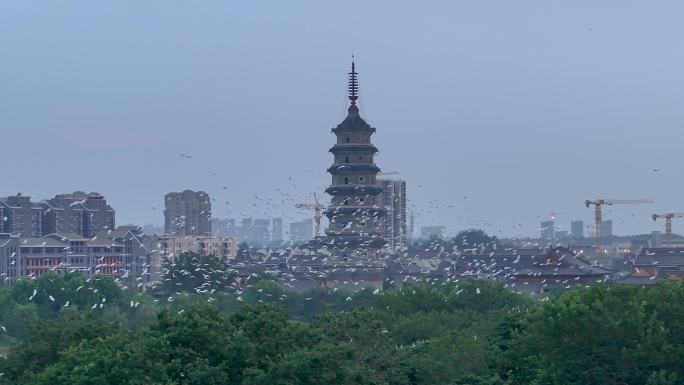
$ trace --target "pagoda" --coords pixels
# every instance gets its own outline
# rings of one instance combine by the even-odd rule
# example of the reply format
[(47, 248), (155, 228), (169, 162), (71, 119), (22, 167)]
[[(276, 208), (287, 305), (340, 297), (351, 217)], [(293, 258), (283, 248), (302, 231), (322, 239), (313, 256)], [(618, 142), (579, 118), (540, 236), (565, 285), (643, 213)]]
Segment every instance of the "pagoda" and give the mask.
[(346, 118), (331, 131), (336, 135), (336, 143), (330, 150), (334, 157), (333, 163), (327, 170), (332, 176), (332, 184), (325, 190), (331, 197), (331, 202), (325, 213), (330, 222), (326, 232), (328, 247), (338, 256), (344, 258), (359, 258), (378, 256), (380, 250), (385, 243), (384, 236), (384, 223), (385, 209), (379, 205), (378, 196), (382, 190), (376, 182), (376, 178), (380, 170), (374, 162), (374, 157), (379, 151), (371, 142), (371, 136), (376, 130), (361, 117), (357, 104), (358, 96), (358, 75), (353, 61), (348, 83), (348, 98), (350, 102)]

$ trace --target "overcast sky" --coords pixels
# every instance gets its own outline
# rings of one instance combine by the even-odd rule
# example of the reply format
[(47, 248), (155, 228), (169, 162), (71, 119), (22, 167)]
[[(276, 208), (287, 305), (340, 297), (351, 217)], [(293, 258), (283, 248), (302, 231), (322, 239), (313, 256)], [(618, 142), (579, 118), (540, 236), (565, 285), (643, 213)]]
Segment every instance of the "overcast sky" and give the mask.
[[(684, 4), (680, 1), (364, 1), (47, 1), (7, 0), (0, 5), (0, 196), (21, 192), (42, 199), (73, 190), (99, 191), (117, 211), (117, 223), (161, 224), (164, 192), (201, 188), (213, 197), (216, 216), (284, 216), (286, 221), (305, 219), (310, 215), (292, 207), (293, 201), (310, 200), (314, 191), (321, 196), (331, 177), (324, 172), (333, 159), (327, 151), (335, 140), (329, 129), (341, 121), (346, 111), (345, 85), (352, 53), (360, 73), (361, 112), (377, 130), (373, 140), (380, 149), (377, 163), (384, 171), (396, 171), (407, 181), (408, 197), (418, 225), (444, 224), (450, 233), (477, 226), (502, 237), (537, 235), (540, 222), (555, 210), (561, 231), (575, 218), (591, 223), (593, 211), (584, 207), (585, 198), (655, 199), (651, 205), (617, 206), (604, 212), (618, 234), (658, 231), (665, 225), (649, 220), (653, 212), (684, 212), (683, 187), (684, 105)], [(675, 222), (675, 232), (684, 230), (684, 221)]]

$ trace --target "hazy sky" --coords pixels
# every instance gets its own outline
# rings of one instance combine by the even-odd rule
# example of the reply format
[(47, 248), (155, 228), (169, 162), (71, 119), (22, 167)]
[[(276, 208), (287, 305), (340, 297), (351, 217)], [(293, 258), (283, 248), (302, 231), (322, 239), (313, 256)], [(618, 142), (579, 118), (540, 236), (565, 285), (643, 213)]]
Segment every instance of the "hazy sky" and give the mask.
[[(49, 1), (7, 0), (0, 3), (0, 196), (20, 192), (41, 199), (73, 190), (100, 191), (117, 211), (117, 223), (161, 223), (164, 192), (200, 188), (212, 195), (216, 215), (284, 216), (286, 221), (304, 219), (310, 215), (294, 208), (281, 191), (298, 200), (309, 200), (315, 190), (321, 196), (331, 177), (324, 172), (333, 159), (328, 150), (335, 140), (329, 129), (341, 121), (346, 111), (345, 85), (352, 52), (360, 74), (361, 112), (377, 130), (374, 141), (381, 151), (376, 162), (385, 171), (397, 171), (406, 182), (417, 225), (445, 224), (450, 232), (476, 226), (500, 236), (537, 235), (539, 222), (555, 210), (562, 231), (574, 218), (592, 222), (592, 210), (584, 207), (585, 198), (654, 198), (654, 205), (618, 206), (605, 212), (619, 234), (662, 230), (663, 224), (650, 221), (653, 212), (684, 212), (683, 187), (684, 105), (684, 4), (680, 1), (355, 1)], [(677, 221), (674, 230), (684, 229), (684, 221)]]

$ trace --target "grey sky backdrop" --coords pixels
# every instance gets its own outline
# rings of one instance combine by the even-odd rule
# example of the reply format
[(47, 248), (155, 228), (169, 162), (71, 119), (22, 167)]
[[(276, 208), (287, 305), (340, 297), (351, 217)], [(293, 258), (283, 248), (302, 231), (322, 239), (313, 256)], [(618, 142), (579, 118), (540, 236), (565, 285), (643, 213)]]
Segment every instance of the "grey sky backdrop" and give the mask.
[[(328, 150), (334, 139), (329, 129), (344, 117), (346, 72), (353, 52), (360, 72), (362, 114), (378, 131), (373, 140), (381, 150), (377, 162), (383, 170), (398, 171), (408, 184), (408, 196), (418, 225), (445, 224), (451, 232), (477, 226), (502, 237), (537, 235), (540, 221), (555, 210), (562, 230), (575, 218), (592, 222), (592, 211), (582, 204), (588, 198), (654, 198), (653, 205), (616, 207), (605, 214), (620, 234), (660, 230), (664, 224), (650, 221), (651, 212), (683, 211), (684, 67), (684, 4), (680, 1), (455, 1), (433, 2), (365, 1), (0, 1), (0, 196), (21, 192), (40, 199), (75, 190), (100, 191), (117, 210), (118, 223), (162, 223), (163, 193), (183, 189), (205, 189), (214, 199), (214, 212), (220, 216), (284, 216), (287, 221), (310, 216), (292, 207), (292, 200), (309, 200), (314, 190), (321, 194), (331, 178), (324, 172), (332, 160)], [(675, 222), (675, 230), (684, 229), (684, 221)]]

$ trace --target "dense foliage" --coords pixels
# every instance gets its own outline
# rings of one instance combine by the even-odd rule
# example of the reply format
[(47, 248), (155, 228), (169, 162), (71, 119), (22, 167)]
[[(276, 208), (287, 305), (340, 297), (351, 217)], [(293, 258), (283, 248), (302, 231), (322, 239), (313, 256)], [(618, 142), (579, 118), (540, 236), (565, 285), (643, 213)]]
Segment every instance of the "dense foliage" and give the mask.
[(396, 287), (382, 294), (368, 289), (352, 293), (325, 288), (304, 293), (288, 292), (270, 280), (258, 280), (242, 290), (225, 288), (220, 292), (197, 292), (194, 286), (158, 299), (121, 289), (106, 278), (87, 280), (74, 273), (61, 277), (49, 275), (1, 291), (0, 319), (9, 334), (22, 339), (0, 363), (0, 383), (15, 384), (394, 384), (492, 385), (497, 384), (563, 385), (568, 384), (680, 384), (684, 378), (684, 284), (668, 282), (649, 289), (612, 285), (573, 289), (555, 298), (532, 298), (506, 290), (496, 283), (485, 281), (431, 282), (419, 285)]
[(476, 229), (468, 229), (460, 232), (452, 238), (446, 238), (440, 235), (434, 235), (429, 239), (417, 240), (413, 247), (420, 249), (433, 248), (443, 248), (447, 250), (467, 250), (487, 248), (496, 248), (502, 246), (498, 238), (494, 236), (490, 236), (482, 230)]

